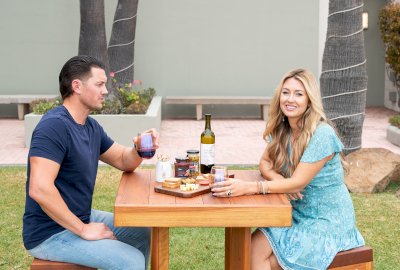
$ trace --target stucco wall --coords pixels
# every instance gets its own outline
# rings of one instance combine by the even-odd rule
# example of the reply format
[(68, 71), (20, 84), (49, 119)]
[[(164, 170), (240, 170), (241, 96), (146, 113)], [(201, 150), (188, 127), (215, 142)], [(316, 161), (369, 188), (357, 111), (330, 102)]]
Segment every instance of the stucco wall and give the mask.
[(380, 33), (378, 21), (379, 12), (386, 2), (386, 0), (364, 0), (364, 12), (368, 12), (368, 29), (364, 31), (365, 47), (366, 51), (368, 84), (367, 97), (367, 106), (384, 106), (384, 77), (385, 73), (384, 49), (383, 43), (380, 37)]
[[(148, 0), (140, 2), (138, 15), (135, 56), (135, 78), (143, 80), (145, 86), (155, 87), (159, 95), (271, 95), (282, 74), (293, 67), (305, 67), (317, 74), (320, 63), (319, 30), (319, 4), (318, 0), (308, 1), (287, 0), (283, 1), (268, 1), (258, 0), (245, 2), (241, 0), (200, 1), (196, 0)], [(1, 45), (2, 43), (0, 73), (3, 79), (0, 88), (0, 94), (12, 94), (57, 93), (58, 75), (60, 68), (68, 58), (77, 54), (80, 22), (78, 1), (62, 0), (48, 0), (36, 1), (16, 0), (2, 2), (0, 13)], [(227, 108), (219, 109), (206, 107), (204, 112), (208, 110), (217, 115), (231, 114), (258, 115), (258, 108), (250, 107)], [(163, 116), (195, 115), (193, 107), (164, 106)], [(109, 34), (117, 0), (106, 0), (106, 24)]]

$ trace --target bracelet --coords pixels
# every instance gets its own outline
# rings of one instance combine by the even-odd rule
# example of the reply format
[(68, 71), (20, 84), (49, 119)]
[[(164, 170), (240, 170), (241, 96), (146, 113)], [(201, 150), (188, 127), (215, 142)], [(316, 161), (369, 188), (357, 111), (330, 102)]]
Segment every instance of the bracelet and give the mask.
[(258, 190), (258, 194), (261, 194), (261, 182), (259, 179), (257, 182)]
[(264, 181), (261, 181), (262, 193), (264, 196), (265, 194), (264, 183), (263, 185)]

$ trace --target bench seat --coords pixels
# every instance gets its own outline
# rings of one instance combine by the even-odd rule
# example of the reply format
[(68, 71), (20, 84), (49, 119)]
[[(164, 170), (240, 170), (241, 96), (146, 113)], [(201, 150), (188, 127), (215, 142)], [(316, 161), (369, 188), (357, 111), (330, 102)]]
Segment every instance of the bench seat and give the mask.
[(17, 104), (18, 106), (18, 117), (19, 121), (24, 119), (24, 115), (28, 113), (29, 111), (29, 105), (32, 101), (40, 99), (47, 99), (47, 100), (51, 99), (55, 99), (58, 95), (0, 95), (0, 104)]
[(34, 259), (31, 264), (30, 269), (31, 270), (95, 270), (95, 268), (88, 267), (80, 265), (70, 263), (58, 262), (43, 260), (35, 258)]
[(241, 105), (261, 105), (261, 117), (267, 122), (268, 112), (269, 106), (271, 101), (271, 97), (261, 96), (165, 96), (165, 104), (175, 104), (196, 105), (196, 116), (197, 120), (202, 119), (202, 105), (208, 105), (217, 104), (222, 105), (226, 104)]
[[(373, 270), (373, 249), (367, 246), (357, 248), (353, 249), (347, 251), (339, 252), (335, 257), (333, 261), (328, 268), (332, 270)], [(42, 260), (34, 258), (34, 259), (31, 265), (30, 270), (94, 270), (95, 268), (88, 267), (69, 263), (57, 262)]]
[(362, 246), (364, 247), (360, 247), (338, 253), (335, 257), (333, 261), (328, 268), (332, 270), (373, 270), (373, 249), (367, 246)]

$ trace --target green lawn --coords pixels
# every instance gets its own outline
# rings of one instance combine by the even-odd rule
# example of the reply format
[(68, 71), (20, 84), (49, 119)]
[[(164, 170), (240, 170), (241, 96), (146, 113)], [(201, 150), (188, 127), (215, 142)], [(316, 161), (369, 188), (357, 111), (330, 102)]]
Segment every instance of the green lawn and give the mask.
[[(374, 269), (380, 270), (397, 269), (400, 264), (400, 259), (398, 255), (400, 248), (400, 199), (395, 197), (395, 191), (400, 188), (399, 183), (392, 183), (385, 192), (377, 194), (352, 194), (356, 212), (358, 226), (368, 245), (374, 248)], [(32, 258), (28, 255), (23, 246), (21, 236), (22, 225), (21, 220), (24, 206), (26, 167), (0, 167), (0, 254), (0, 269), (27, 269)], [(170, 251), (172, 255), (170, 261), (170, 269), (174, 270), (193, 269), (204, 270), (223, 269), (224, 263), (224, 230), (220, 228), (173, 228), (171, 232), (171, 244)], [(116, 192), (121, 172), (108, 167), (100, 167), (98, 175), (98, 180), (94, 197), (94, 208), (112, 211)]]

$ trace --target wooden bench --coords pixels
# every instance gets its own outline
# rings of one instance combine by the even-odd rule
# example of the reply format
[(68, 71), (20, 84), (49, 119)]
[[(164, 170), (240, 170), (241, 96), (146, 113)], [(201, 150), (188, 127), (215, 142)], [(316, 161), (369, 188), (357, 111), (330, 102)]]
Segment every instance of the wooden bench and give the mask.
[(268, 115), (268, 111), (271, 100), (271, 97), (261, 96), (165, 96), (165, 104), (191, 104), (196, 105), (196, 117), (199, 121), (202, 117), (202, 105), (220, 104), (218, 105), (232, 104), (239, 105), (237, 104), (250, 105), (261, 105), (261, 118), (267, 121)]
[[(333, 261), (328, 268), (332, 270), (373, 270), (373, 253), (372, 248), (365, 246), (346, 251), (340, 252), (336, 255)], [(42, 260), (35, 258), (32, 263), (30, 269), (33, 270), (93, 270), (94, 268), (73, 264), (69, 263), (57, 262)]]
[(362, 247), (356, 248), (338, 253), (335, 257), (333, 261), (328, 268), (332, 270), (373, 270), (373, 249), (367, 246)]
[(31, 264), (30, 269), (31, 270), (94, 270), (95, 268), (88, 267), (70, 263), (57, 262), (44, 260), (34, 258), (34, 259)]
[(18, 104), (18, 117), (19, 121), (24, 119), (24, 115), (28, 113), (29, 111), (29, 105), (32, 101), (40, 99), (53, 99), (57, 97), (59, 95), (0, 95), (0, 104)]

